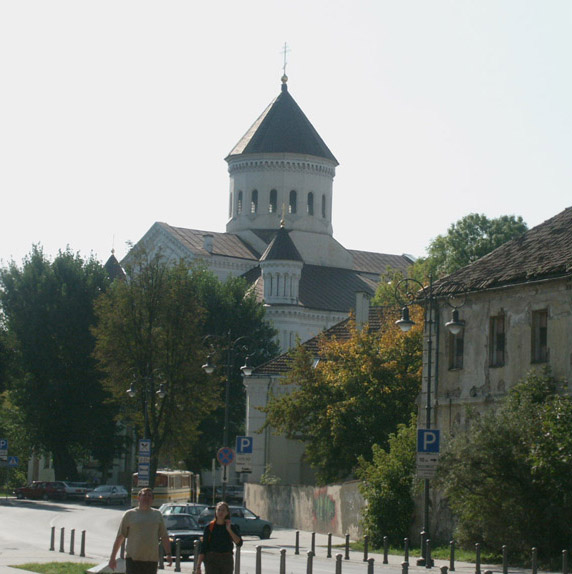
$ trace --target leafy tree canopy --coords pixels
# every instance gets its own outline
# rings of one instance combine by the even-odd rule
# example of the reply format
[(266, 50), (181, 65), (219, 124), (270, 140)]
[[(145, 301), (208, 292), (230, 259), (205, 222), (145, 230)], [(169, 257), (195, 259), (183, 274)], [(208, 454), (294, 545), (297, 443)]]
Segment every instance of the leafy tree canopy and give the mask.
[(428, 276), (431, 272), (436, 277), (441, 277), (469, 264), (489, 253), (507, 241), (520, 235), (529, 228), (520, 216), (506, 215), (490, 219), (482, 214), (471, 213), (450, 226), (445, 235), (439, 235), (433, 239), (427, 249), (428, 255), (427, 259), (420, 259), (416, 264), (424, 269), (424, 274)]
[(572, 397), (558, 395), (556, 383), (548, 372), (541, 374), (531, 372), (525, 380), (513, 387), (499, 407), (480, 416), (470, 412), (470, 430), (458, 433), (450, 439), (439, 465), (439, 482), (458, 521), (457, 538), (462, 542), (470, 543), (481, 542), (485, 548), (498, 551), (499, 545), (506, 544), (510, 553), (527, 556), (534, 545), (545, 558), (557, 558), (563, 549), (568, 548), (572, 533), (570, 518), (572, 510), (570, 465), (572, 461)]
[(394, 311), (386, 311), (382, 316), (382, 328), (378, 333), (367, 329), (358, 330), (350, 322), (350, 336), (348, 340), (322, 339), (319, 345), (319, 362), (315, 366), (314, 358), (304, 346), (299, 346), (293, 355), (293, 367), (283, 382), (289, 392), (271, 397), (266, 408), (267, 422), (275, 431), (292, 439), (306, 441), (306, 456), (316, 473), (317, 480), (323, 484), (347, 477), (354, 469), (360, 456), (367, 460), (371, 460), (373, 443), (386, 448), (390, 434), (396, 430), (398, 424), (407, 422), (415, 408), (415, 400), (420, 389), (422, 358), (422, 345), (421, 322), (407, 334), (401, 333), (393, 324), (397, 317)]
[(96, 452), (101, 461), (113, 457), (114, 437), (113, 413), (104, 401), (106, 397), (93, 356), (94, 340), (90, 330), (94, 323), (93, 302), (108, 287), (108, 279), (102, 266), (93, 258), (86, 260), (68, 250), (59, 253), (52, 262), (44, 256), (41, 247), (35, 246), (20, 266), (13, 262), (6, 268), (0, 270), (0, 298), (10, 350), (10, 404), (19, 410), (18, 419), (26, 430), (30, 445), (53, 454), (56, 479), (74, 479), (77, 473), (76, 460), (80, 457)]

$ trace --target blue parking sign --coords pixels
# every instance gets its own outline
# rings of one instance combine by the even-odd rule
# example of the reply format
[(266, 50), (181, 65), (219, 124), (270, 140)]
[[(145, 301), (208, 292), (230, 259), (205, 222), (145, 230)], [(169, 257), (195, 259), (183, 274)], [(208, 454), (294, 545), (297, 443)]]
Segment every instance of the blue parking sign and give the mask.
[(418, 429), (417, 438), (417, 453), (440, 453), (440, 431), (437, 429)]
[(253, 454), (253, 438), (246, 436), (236, 436), (236, 454)]

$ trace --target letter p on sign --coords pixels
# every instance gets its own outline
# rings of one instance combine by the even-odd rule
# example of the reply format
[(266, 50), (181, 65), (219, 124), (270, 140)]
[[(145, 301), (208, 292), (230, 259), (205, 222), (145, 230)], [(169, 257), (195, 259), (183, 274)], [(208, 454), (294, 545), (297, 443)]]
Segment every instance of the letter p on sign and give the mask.
[(418, 429), (417, 452), (422, 453), (440, 453), (440, 431), (436, 429)]

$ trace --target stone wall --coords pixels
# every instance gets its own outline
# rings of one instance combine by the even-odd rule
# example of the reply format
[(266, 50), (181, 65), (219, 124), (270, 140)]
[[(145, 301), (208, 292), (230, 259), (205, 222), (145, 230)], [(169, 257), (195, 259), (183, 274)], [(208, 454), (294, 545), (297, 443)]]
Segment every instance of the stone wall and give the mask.
[(364, 500), (359, 491), (357, 480), (347, 483), (322, 487), (300, 486), (263, 485), (251, 483), (245, 483), (245, 496), (246, 506), (255, 513), (279, 526), (324, 534), (331, 533), (336, 536), (344, 536), (348, 533), (353, 541), (363, 536), (361, 522)]

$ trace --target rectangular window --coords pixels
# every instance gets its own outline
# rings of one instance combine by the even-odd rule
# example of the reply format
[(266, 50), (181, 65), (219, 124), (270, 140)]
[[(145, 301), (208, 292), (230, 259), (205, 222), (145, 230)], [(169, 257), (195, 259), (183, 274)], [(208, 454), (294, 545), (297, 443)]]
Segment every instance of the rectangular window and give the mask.
[(455, 335), (449, 332), (449, 370), (462, 369), (463, 367), (464, 339), (464, 333), (462, 330), (460, 333)]
[(538, 363), (547, 362), (549, 358), (549, 351), (547, 343), (547, 333), (548, 311), (545, 310), (532, 311), (531, 340), (531, 362)]
[(501, 315), (490, 317), (490, 331), (489, 338), (490, 342), (489, 363), (491, 367), (499, 367), (505, 365), (505, 317), (503, 313)]

